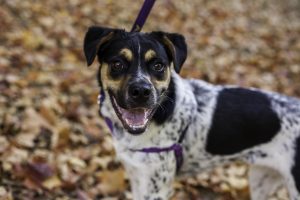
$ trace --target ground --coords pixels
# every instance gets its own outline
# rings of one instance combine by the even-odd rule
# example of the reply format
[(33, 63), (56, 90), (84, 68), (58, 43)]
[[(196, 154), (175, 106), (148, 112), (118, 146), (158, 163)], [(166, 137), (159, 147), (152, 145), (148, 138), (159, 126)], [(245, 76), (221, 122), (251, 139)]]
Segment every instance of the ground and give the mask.
[[(101, 199), (109, 200), (132, 199), (127, 177), (120, 163), (116, 160), (111, 142), (111, 137), (105, 125), (98, 116), (97, 100), (98, 90), (96, 79), (97, 63), (87, 69), (82, 50), (84, 34), (89, 26), (96, 25), (130, 29), (143, 1), (139, 0), (118, 1), (108, 0), (50, 0), (46, 1), (26, 0), (0, 0), (0, 148), (0, 199), (30, 200)], [(233, 0), (229, 1), (217, 0), (205, 0), (183, 1), (159, 0), (154, 7), (143, 31), (157, 31), (178, 32), (186, 37), (188, 45), (188, 57), (181, 74), (185, 77), (199, 78), (217, 84), (235, 84), (246, 87), (250, 86), (280, 92), (288, 95), (300, 97), (300, 0), (259, 0), (251, 1)], [(174, 184), (176, 191), (174, 199), (216, 200), (249, 200), (247, 177), (247, 167), (239, 162), (229, 166), (220, 167), (210, 173), (202, 173), (197, 176), (179, 181)], [(277, 200), (287, 199), (286, 191), (281, 189), (269, 199)]]

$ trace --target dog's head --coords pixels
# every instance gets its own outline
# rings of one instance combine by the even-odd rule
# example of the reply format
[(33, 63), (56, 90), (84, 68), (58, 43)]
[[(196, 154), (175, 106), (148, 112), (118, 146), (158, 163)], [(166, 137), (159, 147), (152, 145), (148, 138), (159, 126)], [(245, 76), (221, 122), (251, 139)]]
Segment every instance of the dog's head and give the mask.
[(115, 112), (125, 128), (132, 134), (138, 134), (144, 132), (151, 119), (160, 111), (164, 111), (163, 102), (172, 100), (168, 99), (168, 90), (170, 89), (171, 75), (171, 71), (175, 70), (178, 74), (186, 58), (187, 53), (187, 49), (184, 37), (178, 34), (159, 32), (144, 33), (134, 32), (127, 32), (123, 30), (98, 27), (91, 27), (86, 34), (84, 41), (84, 51), (88, 65), (92, 64), (97, 55), (100, 65), (98, 78), (100, 85), (108, 94)]

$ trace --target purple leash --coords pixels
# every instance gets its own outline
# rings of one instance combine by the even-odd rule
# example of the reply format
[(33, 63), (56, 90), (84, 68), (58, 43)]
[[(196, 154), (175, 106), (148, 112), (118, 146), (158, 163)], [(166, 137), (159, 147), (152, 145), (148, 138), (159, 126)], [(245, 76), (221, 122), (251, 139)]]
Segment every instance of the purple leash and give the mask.
[(152, 8), (155, 2), (155, 0), (145, 0), (143, 5), (133, 26), (131, 30), (131, 32), (139, 32), (142, 28)]

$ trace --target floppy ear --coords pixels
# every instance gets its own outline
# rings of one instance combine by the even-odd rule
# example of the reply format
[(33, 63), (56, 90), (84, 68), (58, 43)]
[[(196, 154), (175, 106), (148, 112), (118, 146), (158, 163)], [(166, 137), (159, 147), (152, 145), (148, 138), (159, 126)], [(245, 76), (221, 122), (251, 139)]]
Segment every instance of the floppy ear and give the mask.
[(84, 39), (84, 52), (86, 59), (88, 67), (89, 66), (92, 64), (97, 54), (97, 53), (101, 46), (102, 45), (107, 42), (113, 37), (116, 32), (116, 31), (120, 31), (119, 29), (115, 29), (100, 27), (92, 26), (94, 27), (90, 27), (87, 32)]
[(185, 40), (185, 39), (182, 35), (174, 33), (157, 32), (153, 32), (149, 35), (155, 36), (154, 37), (163, 44), (166, 49), (169, 56), (172, 60), (176, 72), (179, 73), (185, 60), (186, 60), (187, 54), (187, 46)]

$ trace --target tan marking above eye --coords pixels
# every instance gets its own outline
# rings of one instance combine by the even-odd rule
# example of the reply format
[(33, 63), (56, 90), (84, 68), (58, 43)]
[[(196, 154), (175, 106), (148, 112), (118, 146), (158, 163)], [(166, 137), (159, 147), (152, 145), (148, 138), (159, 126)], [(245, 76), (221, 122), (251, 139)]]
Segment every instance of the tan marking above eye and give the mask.
[(145, 60), (148, 61), (155, 57), (156, 57), (156, 52), (153, 50), (152, 49), (148, 50), (145, 54)]
[(133, 57), (133, 54), (131, 50), (127, 48), (123, 48), (123, 50), (122, 48), (119, 54), (124, 56), (128, 61), (132, 61)]

